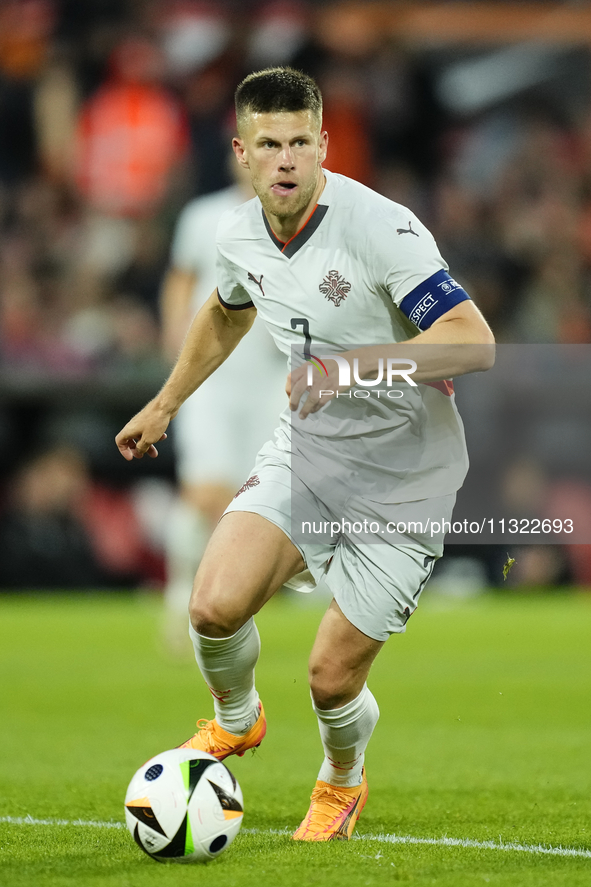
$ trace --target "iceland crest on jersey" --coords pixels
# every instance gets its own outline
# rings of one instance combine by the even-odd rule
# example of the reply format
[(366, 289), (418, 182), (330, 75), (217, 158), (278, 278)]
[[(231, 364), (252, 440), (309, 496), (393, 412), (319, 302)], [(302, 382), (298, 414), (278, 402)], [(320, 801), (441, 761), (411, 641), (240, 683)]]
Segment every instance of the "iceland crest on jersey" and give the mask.
[(260, 480), (258, 475), (253, 475), (247, 479), (247, 481), (243, 485), (237, 492), (234, 497), (234, 500), (241, 494), (247, 490), (251, 489), (260, 484)]
[(330, 270), (322, 282), (319, 286), (319, 290), (323, 293), (328, 300), (333, 302), (338, 307), (346, 297), (351, 288), (351, 284), (336, 270)]

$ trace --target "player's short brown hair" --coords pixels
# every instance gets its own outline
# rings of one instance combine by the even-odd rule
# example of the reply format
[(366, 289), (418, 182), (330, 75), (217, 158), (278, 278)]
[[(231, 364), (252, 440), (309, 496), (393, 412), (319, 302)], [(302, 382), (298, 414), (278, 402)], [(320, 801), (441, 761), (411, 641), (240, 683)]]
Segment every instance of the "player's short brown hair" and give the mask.
[(249, 74), (238, 86), (235, 93), (235, 100), (237, 127), (240, 132), (248, 115), (254, 113), (293, 112), (309, 110), (316, 116), (320, 127), (322, 116), (322, 97), (318, 86), (312, 78), (301, 71), (288, 67), (273, 67)]

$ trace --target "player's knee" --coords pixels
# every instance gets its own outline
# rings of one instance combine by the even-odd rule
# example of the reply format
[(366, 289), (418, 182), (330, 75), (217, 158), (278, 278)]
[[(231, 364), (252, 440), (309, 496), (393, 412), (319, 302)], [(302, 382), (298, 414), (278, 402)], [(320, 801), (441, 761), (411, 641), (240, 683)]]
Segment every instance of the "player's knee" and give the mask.
[(315, 706), (320, 709), (330, 710), (344, 705), (351, 697), (351, 693), (354, 682), (353, 677), (345, 670), (336, 669), (332, 663), (310, 662), (309, 671), (309, 682), (312, 696)]
[(235, 614), (226, 612), (212, 602), (199, 598), (194, 595), (191, 600), (189, 608), (189, 613), (191, 624), (196, 632), (204, 637), (219, 638), (228, 637), (236, 633), (241, 626), (240, 617)]

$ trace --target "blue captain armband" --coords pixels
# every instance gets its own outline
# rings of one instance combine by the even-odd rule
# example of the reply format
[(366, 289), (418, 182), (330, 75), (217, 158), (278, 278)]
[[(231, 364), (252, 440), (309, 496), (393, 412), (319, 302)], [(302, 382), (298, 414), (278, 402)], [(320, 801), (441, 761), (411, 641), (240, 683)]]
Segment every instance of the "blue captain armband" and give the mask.
[(422, 331), (426, 330), (438, 319), (458, 304), (470, 298), (463, 288), (444, 270), (440, 270), (420, 284), (413, 290), (405, 296), (400, 305), (401, 311)]

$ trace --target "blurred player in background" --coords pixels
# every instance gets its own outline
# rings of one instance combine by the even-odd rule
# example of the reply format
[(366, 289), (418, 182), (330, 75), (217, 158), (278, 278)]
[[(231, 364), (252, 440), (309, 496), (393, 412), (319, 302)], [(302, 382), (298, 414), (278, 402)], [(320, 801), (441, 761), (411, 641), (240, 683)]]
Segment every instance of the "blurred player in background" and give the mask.
[[(255, 320), (251, 334), (242, 340), (208, 385), (201, 388), (183, 404), (176, 419), (174, 436), (179, 494), (173, 506), (167, 530), (165, 603), (166, 609), (165, 642), (172, 655), (180, 655), (191, 650), (186, 627), (187, 608), (194, 576), (212, 530), (248, 474), (260, 446), (271, 437), (285, 404), (285, 362), (261, 320)], [(248, 173), (237, 164), (232, 151), (229, 160), (235, 184), (218, 192), (194, 199), (185, 206), (178, 219), (172, 243), (170, 266), (163, 284), (161, 300), (163, 351), (171, 364), (175, 362), (193, 318), (216, 287), (216, 230), (222, 214), (255, 196)]]
[[(290, 403), (274, 439), (260, 450), (254, 470), (217, 526), (198, 570), (190, 605), (191, 634), (198, 664), (214, 698), (215, 716), (184, 744), (222, 758), (259, 746), (266, 733), (266, 719), (253, 679), (261, 645), (253, 617), (283, 584), (324, 579), (334, 597), (319, 627), (310, 658), (309, 679), (324, 755), (308, 813), (292, 837), (304, 841), (349, 840), (368, 795), (363, 757), (380, 712), (366, 682), (374, 659), (391, 634), (403, 632), (444, 544), (422, 529), (407, 535), (399, 544), (378, 537), (363, 543), (343, 530), (326, 541), (300, 542), (292, 522), (294, 503), (303, 505), (302, 513), (336, 520), (350, 507), (357, 516), (390, 520), (418, 508), (426, 519), (448, 520), (468, 466), (463, 431), (454, 402), (450, 377), (491, 367), (493, 334), (466, 292), (450, 275), (431, 234), (412, 212), (352, 180), (323, 169), (329, 135), (322, 131), (322, 99), (315, 81), (298, 71), (278, 67), (249, 75), (236, 92), (238, 136), (232, 143), (240, 166), (249, 170), (257, 198), (225, 213), (217, 232), (217, 286), (192, 325), (178, 361), (162, 391), (117, 434), (116, 443), (126, 460), (158, 455), (155, 447), (182, 403), (218, 368), (250, 329), (258, 312), (286, 357), (294, 347), (298, 359), (286, 381)], [(421, 351), (421, 363), (399, 409), (354, 399), (351, 383), (340, 381), (340, 366), (309, 375), (312, 340), (357, 367), (362, 380), (381, 378), (385, 361)], [(355, 476), (367, 470), (369, 481), (356, 496)], [(286, 767), (295, 766), (293, 754), (285, 752)], [(312, 464), (314, 484), (305, 474)], [(380, 458), (394, 455), (394, 465)], [(301, 481), (292, 497), (294, 479)]]

